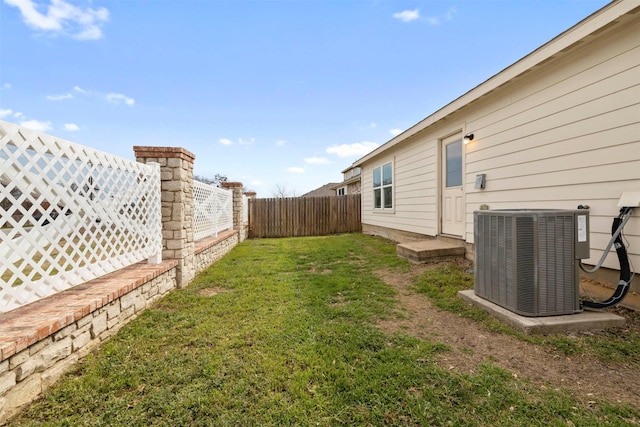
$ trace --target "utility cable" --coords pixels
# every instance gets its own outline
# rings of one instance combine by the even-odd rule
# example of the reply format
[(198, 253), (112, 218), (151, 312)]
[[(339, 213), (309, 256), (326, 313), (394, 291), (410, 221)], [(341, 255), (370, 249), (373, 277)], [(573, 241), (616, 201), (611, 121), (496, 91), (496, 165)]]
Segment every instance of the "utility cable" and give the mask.
[(594, 268), (589, 270), (584, 267), (580, 260), (580, 268), (587, 273), (592, 273), (598, 270), (602, 265), (611, 247), (615, 246), (616, 253), (620, 264), (620, 277), (617, 288), (614, 293), (610, 298), (603, 302), (585, 301), (580, 301), (584, 307), (603, 309), (617, 304), (624, 299), (630, 288), (631, 281), (632, 277), (629, 258), (623, 239), (622, 231), (631, 216), (632, 207), (622, 207), (619, 216), (614, 219), (612, 226), (612, 237), (599, 262)]

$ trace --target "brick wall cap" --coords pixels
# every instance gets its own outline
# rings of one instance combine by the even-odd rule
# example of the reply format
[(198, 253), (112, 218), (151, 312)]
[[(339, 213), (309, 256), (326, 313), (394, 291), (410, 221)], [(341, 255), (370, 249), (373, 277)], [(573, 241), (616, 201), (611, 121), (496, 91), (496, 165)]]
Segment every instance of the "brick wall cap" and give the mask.
[(227, 188), (234, 188), (243, 187), (243, 186), (242, 182), (222, 182), (221, 185), (222, 187)]
[(196, 156), (189, 151), (181, 147), (168, 147), (146, 146), (134, 146), (133, 148), (136, 158), (179, 158), (193, 162)]

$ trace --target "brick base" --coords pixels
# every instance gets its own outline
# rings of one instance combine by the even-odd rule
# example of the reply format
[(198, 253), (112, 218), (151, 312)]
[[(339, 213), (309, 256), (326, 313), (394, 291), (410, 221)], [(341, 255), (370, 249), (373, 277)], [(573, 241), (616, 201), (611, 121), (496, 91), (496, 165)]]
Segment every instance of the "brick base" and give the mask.
[[(0, 315), (0, 425), (26, 405), (34, 400), (86, 355), (112, 336), (124, 325), (135, 318), (138, 314), (177, 286), (177, 260), (168, 260), (158, 264), (138, 263), (91, 281), (17, 309)], [(239, 241), (239, 231), (227, 231), (217, 237), (196, 242), (196, 274), (208, 267), (234, 247)]]

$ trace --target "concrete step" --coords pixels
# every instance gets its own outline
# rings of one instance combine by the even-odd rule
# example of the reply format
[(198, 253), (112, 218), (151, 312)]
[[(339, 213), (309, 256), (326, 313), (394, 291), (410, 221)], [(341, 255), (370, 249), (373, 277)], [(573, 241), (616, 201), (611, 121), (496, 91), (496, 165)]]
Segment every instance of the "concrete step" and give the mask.
[(397, 255), (401, 257), (406, 258), (415, 263), (424, 263), (437, 260), (441, 260), (455, 258), (461, 258), (465, 256), (465, 251), (464, 242), (452, 240), (448, 241), (433, 239), (403, 243), (399, 243), (396, 247)]

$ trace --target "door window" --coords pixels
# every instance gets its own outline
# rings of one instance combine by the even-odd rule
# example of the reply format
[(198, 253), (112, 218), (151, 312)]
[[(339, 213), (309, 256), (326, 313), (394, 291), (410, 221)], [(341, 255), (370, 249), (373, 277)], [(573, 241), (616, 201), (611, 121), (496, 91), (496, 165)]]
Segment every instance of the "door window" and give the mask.
[(446, 145), (446, 187), (449, 188), (462, 186), (462, 140), (459, 140)]

